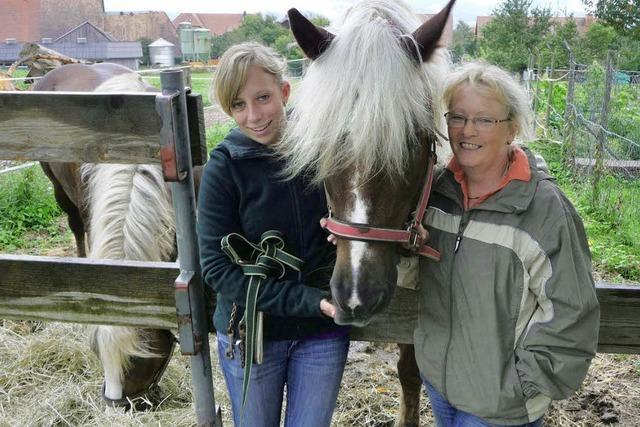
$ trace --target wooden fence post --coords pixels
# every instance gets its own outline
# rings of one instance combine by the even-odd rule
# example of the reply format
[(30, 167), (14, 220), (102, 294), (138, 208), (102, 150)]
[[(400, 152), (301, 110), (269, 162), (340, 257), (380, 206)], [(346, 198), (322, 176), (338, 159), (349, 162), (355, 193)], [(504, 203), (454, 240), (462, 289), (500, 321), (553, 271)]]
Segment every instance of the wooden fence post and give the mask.
[(553, 94), (554, 84), (553, 77), (555, 69), (555, 52), (553, 52), (551, 60), (551, 66), (548, 72), (548, 76), (547, 99), (547, 105), (545, 117), (545, 124), (547, 129), (551, 129), (550, 117), (552, 106), (553, 98)]
[(538, 49), (535, 60), (537, 62), (536, 69), (536, 85), (535, 94), (533, 98), (533, 104), (532, 109), (533, 107), (534, 121), (534, 132), (535, 130), (535, 118), (537, 114), (537, 108), (539, 100), (540, 88), (540, 79), (542, 64), (542, 56)]
[(606, 76), (603, 100), (599, 121), (599, 125), (597, 131), (594, 173), (593, 182), (592, 206), (596, 206), (598, 202), (600, 190), (599, 186), (604, 172), (604, 154), (606, 139), (606, 135), (605, 130), (607, 126), (609, 107), (613, 78), (612, 53), (610, 50), (607, 55), (606, 66)]
[(567, 94), (565, 102), (564, 121), (565, 121), (564, 134), (564, 143), (565, 147), (563, 150), (564, 164), (574, 168), (576, 153), (575, 128), (576, 112), (574, 104), (575, 78), (576, 64), (574, 54), (565, 39), (564, 44), (569, 53), (569, 63), (568, 86)]

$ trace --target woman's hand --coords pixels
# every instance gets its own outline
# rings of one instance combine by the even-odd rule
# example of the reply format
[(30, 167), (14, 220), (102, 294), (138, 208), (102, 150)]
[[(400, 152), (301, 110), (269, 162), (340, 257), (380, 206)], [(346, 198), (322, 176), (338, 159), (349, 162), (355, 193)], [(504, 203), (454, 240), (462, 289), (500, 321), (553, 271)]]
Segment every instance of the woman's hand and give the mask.
[(320, 303), (320, 308), (322, 313), (327, 316), (331, 318), (334, 318), (336, 310), (334, 305), (326, 299), (323, 298)]
[[(332, 245), (337, 245), (337, 239), (335, 235), (331, 234), (330, 233), (327, 237), (327, 240), (328, 242), (334, 244)], [(320, 219), (320, 226), (324, 229), (326, 226), (327, 221), (324, 217)]]

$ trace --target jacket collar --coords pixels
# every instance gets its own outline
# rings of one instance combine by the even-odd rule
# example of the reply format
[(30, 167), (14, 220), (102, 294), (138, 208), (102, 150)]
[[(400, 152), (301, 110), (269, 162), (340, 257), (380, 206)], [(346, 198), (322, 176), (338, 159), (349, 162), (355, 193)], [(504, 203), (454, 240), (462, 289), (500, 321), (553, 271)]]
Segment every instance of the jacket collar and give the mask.
[[(531, 203), (537, 189), (538, 182), (543, 180), (552, 179), (551, 177), (539, 169), (534, 155), (527, 147), (522, 147), (528, 159), (531, 173), (531, 179), (527, 182), (519, 180), (512, 180), (501, 190), (471, 210), (486, 210), (507, 213), (520, 213), (526, 211)], [(462, 208), (463, 204), (463, 195), (460, 186), (454, 179), (453, 174), (450, 170), (445, 169), (440, 173), (446, 175), (446, 179), (439, 179), (434, 190), (453, 200)]]
[(270, 148), (257, 142), (243, 134), (238, 128), (233, 128), (226, 137), (224, 142), (232, 159), (246, 159), (263, 157), (274, 156), (274, 151)]

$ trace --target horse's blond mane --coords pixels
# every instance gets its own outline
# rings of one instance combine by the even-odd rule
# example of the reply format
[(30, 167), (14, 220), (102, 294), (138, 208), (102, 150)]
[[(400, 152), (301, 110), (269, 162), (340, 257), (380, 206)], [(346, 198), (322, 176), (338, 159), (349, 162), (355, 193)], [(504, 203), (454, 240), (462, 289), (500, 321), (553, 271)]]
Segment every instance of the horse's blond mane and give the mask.
[[(169, 261), (174, 251), (175, 231), (175, 221), (170, 199), (160, 167), (155, 165), (86, 164), (81, 167), (82, 181), (86, 188), (87, 202), (89, 209), (89, 258), (158, 261)], [(105, 369), (105, 391), (111, 399), (122, 397), (121, 383), (131, 363), (131, 357), (157, 357), (141, 334), (145, 333), (135, 328), (106, 326), (91, 326), (90, 331), (92, 346), (98, 353)], [(147, 90), (148, 86), (134, 73), (114, 76), (96, 88), (93, 92), (139, 92)]]
[(288, 162), (286, 173), (290, 176), (307, 171), (317, 182), (355, 164), (366, 174), (384, 170), (393, 176), (400, 176), (405, 168), (410, 143), (425, 129), (443, 129), (442, 109), (439, 104), (440, 90), (438, 83), (443, 80), (449, 66), (448, 55), (443, 49), (438, 49), (428, 63), (418, 66), (402, 46), (401, 38), (412, 38), (412, 32), (421, 24), (415, 15), (403, 2), (378, 0), (361, 2), (350, 9), (340, 30), (328, 48), (310, 67), (294, 93), (292, 113), (279, 149)]

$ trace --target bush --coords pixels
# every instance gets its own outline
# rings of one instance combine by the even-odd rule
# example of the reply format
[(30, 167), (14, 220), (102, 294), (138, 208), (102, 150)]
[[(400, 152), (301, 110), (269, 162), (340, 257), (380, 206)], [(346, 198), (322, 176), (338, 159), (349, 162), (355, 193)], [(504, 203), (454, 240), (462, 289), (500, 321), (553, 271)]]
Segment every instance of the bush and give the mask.
[(39, 167), (32, 167), (16, 172), (10, 173), (0, 176), (0, 249), (12, 249), (22, 245), (25, 234), (29, 231), (57, 232), (57, 219), (62, 213), (56, 203), (50, 183)]
[(562, 160), (562, 145), (541, 141), (531, 144), (531, 148), (542, 155), (548, 164), (551, 175), (555, 177), (559, 186), (572, 202), (583, 219), (593, 259), (594, 269), (609, 280), (618, 280), (640, 281), (640, 188), (636, 180), (629, 180), (611, 175), (605, 176), (600, 183), (599, 197), (596, 203), (592, 202), (593, 190), (588, 176), (580, 175), (563, 165)]

